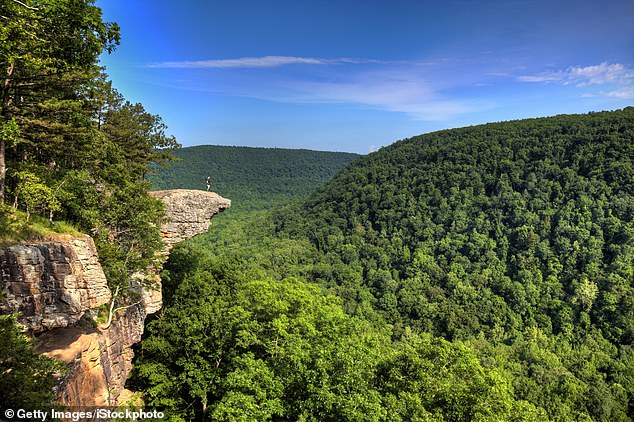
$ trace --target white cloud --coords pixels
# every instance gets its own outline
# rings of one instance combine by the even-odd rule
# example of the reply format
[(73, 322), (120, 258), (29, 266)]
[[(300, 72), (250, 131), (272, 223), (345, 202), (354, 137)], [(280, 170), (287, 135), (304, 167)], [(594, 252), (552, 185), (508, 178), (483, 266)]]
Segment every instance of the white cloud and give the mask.
[(561, 81), (563, 78), (563, 72), (558, 72), (556, 73), (545, 73), (538, 75), (529, 75), (521, 76), (517, 77), (518, 80), (524, 82), (534, 82), (532, 83), (546, 82)]
[(602, 63), (598, 65), (582, 67), (572, 67), (568, 69), (567, 80), (568, 83), (575, 83), (579, 86), (594, 85), (600, 85), (610, 83), (618, 82), (625, 78), (632, 78), (632, 74), (626, 70), (622, 64), (614, 64)]
[(612, 64), (604, 62), (596, 65), (582, 67), (578, 66), (573, 66), (566, 69), (552, 72), (545, 72), (534, 75), (524, 75), (517, 78), (519, 81), (532, 83), (542, 83), (557, 82), (566, 85), (574, 85), (581, 88), (596, 85), (612, 85), (617, 89), (607, 92), (602, 92), (603, 95), (619, 98), (634, 98), (634, 71), (622, 64), (616, 63)]
[(263, 56), (261, 57), (248, 57), (233, 59), (218, 59), (194, 61), (169, 61), (149, 64), (148, 67), (155, 68), (178, 68), (183, 69), (188, 68), (211, 69), (250, 68), (270, 68), (291, 65), (321, 65), (343, 63), (351, 64), (372, 63), (381, 63), (381, 61), (361, 59), (342, 58), (330, 59), (303, 57), (285, 56)]
[(634, 86), (628, 86), (630, 87), (625, 87), (621, 89), (607, 92), (606, 91), (605, 95), (610, 97), (624, 99), (634, 99)]

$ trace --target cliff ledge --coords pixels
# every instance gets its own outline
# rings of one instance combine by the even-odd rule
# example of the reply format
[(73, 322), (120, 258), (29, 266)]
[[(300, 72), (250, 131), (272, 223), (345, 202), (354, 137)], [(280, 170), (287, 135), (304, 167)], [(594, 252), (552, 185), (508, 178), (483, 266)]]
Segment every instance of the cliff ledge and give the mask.
[(168, 220), (162, 227), (161, 231), (167, 243), (171, 245), (193, 237), (198, 234), (205, 233), (211, 224), (211, 218), (215, 215), (223, 211), (231, 206), (231, 200), (222, 197), (216, 193), (197, 190), (175, 189), (177, 190), (166, 190), (149, 192), (150, 195), (161, 200), (164, 204), (165, 208), (165, 213)]
[[(58, 239), (14, 245), (0, 249), (0, 287), (5, 293), (5, 301), (0, 304), (0, 313), (19, 313), (18, 321), (31, 333), (39, 334), (37, 351), (68, 363), (70, 373), (61, 381), (57, 393), (60, 403), (70, 406), (91, 406), (118, 405), (130, 370), (133, 356), (132, 346), (141, 340), (146, 316), (159, 310), (161, 306), (161, 287), (158, 272), (138, 275), (138, 280), (131, 280), (131, 284), (141, 290), (141, 300), (117, 313), (108, 328), (96, 327), (88, 321), (97, 314), (97, 308), (111, 301), (112, 293), (109, 289), (92, 240), (89, 236), (74, 237), (62, 235)], [(180, 189), (154, 192), (149, 193), (164, 202), (166, 222), (161, 228), (166, 247), (164, 251), (165, 259), (174, 244), (207, 231), (213, 216), (230, 207), (231, 201), (213, 192)], [(140, 279), (153, 281), (151, 288), (141, 287)]]

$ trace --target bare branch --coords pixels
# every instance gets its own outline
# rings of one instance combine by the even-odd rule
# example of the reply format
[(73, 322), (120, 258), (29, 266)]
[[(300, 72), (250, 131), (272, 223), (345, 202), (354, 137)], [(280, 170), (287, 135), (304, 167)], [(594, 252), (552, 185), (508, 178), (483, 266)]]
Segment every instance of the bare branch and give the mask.
[[(139, 305), (142, 301), (138, 301), (129, 305), (116, 308), (114, 308), (115, 298), (113, 297), (111, 304), (108, 321), (105, 325), (101, 325), (98, 327), (102, 330), (105, 330), (109, 328), (112, 322), (114, 316), (118, 311), (123, 310)], [(115, 296), (118, 292), (118, 287), (115, 293), (115, 294)]]
[(37, 11), (40, 9), (36, 7), (33, 7), (29, 6), (22, 2), (18, 0), (12, 0), (13, 2), (18, 4), (30, 10)]

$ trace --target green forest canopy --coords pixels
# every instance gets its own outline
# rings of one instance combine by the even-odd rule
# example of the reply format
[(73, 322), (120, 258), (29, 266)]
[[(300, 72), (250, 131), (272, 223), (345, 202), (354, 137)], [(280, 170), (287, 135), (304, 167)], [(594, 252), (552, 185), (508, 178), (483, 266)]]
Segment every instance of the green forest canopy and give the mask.
[[(148, 392), (148, 403), (166, 407), (174, 416), (234, 420), (250, 415), (263, 420), (578, 420), (629, 421), (634, 411), (634, 107), (616, 111), (497, 123), (436, 132), (401, 141), (355, 161), (307, 199), (249, 222), (227, 242), (210, 243), (209, 238), (222, 238), (223, 231), (196, 239), (175, 251), (166, 282), (166, 309), (150, 324), (137, 365), (136, 385)], [(190, 326), (203, 336), (187, 347), (180, 328)], [(329, 315), (342, 315), (337, 323), (323, 321), (320, 306), (310, 301), (330, 303)], [(191, 364), (206, 369), (192, 373)]]

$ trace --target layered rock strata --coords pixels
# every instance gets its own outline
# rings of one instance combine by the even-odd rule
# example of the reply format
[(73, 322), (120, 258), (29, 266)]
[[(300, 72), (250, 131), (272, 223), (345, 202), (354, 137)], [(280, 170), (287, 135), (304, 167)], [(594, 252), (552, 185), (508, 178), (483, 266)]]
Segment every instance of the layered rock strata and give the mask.
[[(112, 293), (107, 286), (106, 279), (98, 259), (94, 244), (89, 236), (61, 236), (54, 240), (15, 245), (0, 249), (0, 288), (5, 292), (5, 299), (0, 305), (0, 313), (19, 313), (18, 319), (30, 333), (39, 334), (37, 351), (68, 363), (69, 372), (58, 388), (59, 402), (71, 406), (93, 406), (118, 405), (131, 365), (133, 354), (132, 346), (141, 340), (146, 316), (159, 310), (161, 305), (160, 278), (155, 274), (139, 275), (139, 279), (131, 282), (140, 292), (140, 299), (117, 312), (107, 328), (91, 322), (97, 314), (97, 308), (110, 302)], [(173, 244), (207, 231), (212, 217), (230, 206), (231, 202), (212, 192), (189, 190), (152, 192), (152, 195), (164, 202), (167, 222), (162, 228), (167, 254)], [(148, 280), (153, 282), (151, 288), (144, 287)]]
[[(231, 201), (222, 197), (216, 193), (194, 190), (176, 189), (178, 190), (167, 190), (150, 192), (150, 195), (161, 200), (165, 206), (165, 211), (168, 222), (162, 226), (161, 230), (166, 242), (170, 245), (177, 243), (195, 236), (198, 234), (206, 232), (211, 224), (211, 218), (231, 206)], [(204, 207), (200, 207), (201, 202), (208, 205)]]
[(100, 265), (93, 240), (88, 236), (75, 237), (61, 236), (53, 241), (14, 245), (0, 250), (0, 282), (5, 294), (5, 300), (0, 306), (0, 313), (20, 313), (20, 322), (31, 332), (35, 333), (75, 324), (87, 310), (96, 308), (110, 301), (111, 295), (105, 276)]

